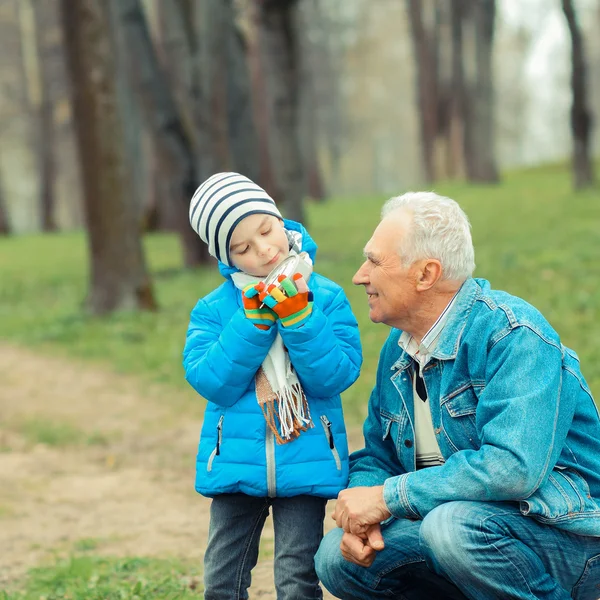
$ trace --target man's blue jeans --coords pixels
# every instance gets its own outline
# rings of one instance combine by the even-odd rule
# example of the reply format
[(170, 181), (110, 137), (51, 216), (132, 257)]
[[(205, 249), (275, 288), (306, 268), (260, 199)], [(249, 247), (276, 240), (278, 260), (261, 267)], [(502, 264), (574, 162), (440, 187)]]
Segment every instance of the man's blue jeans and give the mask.
[(600, 596), (600, 539), (575, 535), (522, 516), (515, 505), (508, 503), (461, 502), (447, 503), (436, 508), (421, 521), (394, 519), (382, 527), (385, 549), (378, 554), (370, 568), (364, 568), (344, 560), (339, 549), (342, 531), (336, 528), (324, 538), (315, 560), (318, 575), (327, 589), (338, 598), (349, 599), (399, 598), (404, 599), (470, 599), (474, 600), (523, 599), (553, 599), (598, 600)]
[(274, 531), (274, 570), (277, 599), (284, 600), (319, 599), (323, 597), (314, 566), (314, 556), (322, 539), (326, 499), (310, 496), (299, 496), (288, 498), (261, 498), (240, 494), (216, 495), (211, 504), (211, 514), (208, 543), (204, 560), (204, 570), (205, 600), (237, 600), (249, 598), (247, 592), (251, 582), (251, 571), (258, 561), (260, 535), (270, 507), (272, 508)]

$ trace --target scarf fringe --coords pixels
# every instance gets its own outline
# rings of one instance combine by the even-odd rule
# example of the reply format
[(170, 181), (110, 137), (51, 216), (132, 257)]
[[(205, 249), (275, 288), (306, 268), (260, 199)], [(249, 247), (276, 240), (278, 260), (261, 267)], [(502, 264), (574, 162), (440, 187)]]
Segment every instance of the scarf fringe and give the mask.
[(287, 388), (281, 391), (281, 395), (277, 395), (261, 403), (262, 412), (268, 427), (273, 433), (278, 444), (284, 444), (294, 440), (304, 431), (314, 427), (305, 395), (299, 383), (294, 385), (291, 390)]

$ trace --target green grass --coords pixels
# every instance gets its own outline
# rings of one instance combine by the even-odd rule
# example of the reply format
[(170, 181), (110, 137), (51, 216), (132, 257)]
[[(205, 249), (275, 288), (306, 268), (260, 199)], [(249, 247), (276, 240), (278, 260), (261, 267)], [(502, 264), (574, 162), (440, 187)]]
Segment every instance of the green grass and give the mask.
[[(121, 314), (104, 318), (91, 318), (81, 309), (87, 286), (87, 256), (84, 236), (80, 232), (56, 235), (23, 236), (0, 240), (0, 337), (31, 347), (102, 362), (119, 371), (137, 374), (148, 380), (185, 387), (181, 365), (181, 352), (189, 313), (196, 300), (222, 281), (216, 269), (206, 268), (194, 272), (182, 270), (180, 248), (176, 236), (164, 234), (146, 236), (145, 244), (161, 311), (157, 314)], [(598, 190), (574, 195), (568, 171), (558, 165), (508, 175), (500, 187), (441, 184), (433, 189), (453, 197), (463, 206), (472, 221), (477, 263), (476, 275), (491, 280), (492, 286), (519, 295), (539, 308), (561, 335), (565, 344), (576, 350), (582, 360), (583, 370), (597, 398), (600, 394), (600, 276), (600, 200)], [(370, 324), (364, 292), (349, 281), (362, 260), (362, 249), (378, 221), (380, 209), (386, 196), (358, 199), (340, 199), (308, 206), (309, 229), (319, 246), (316, 269), (345, 287), (360, 324), (365, 360), (360, 381), (343, 395), (349, 421), (357, 423), (364, 414), (380, 348), (387, 334), (386, 326)]]
[(147, 600), (159, 598), (163, 600), (175, 600), (198, 599), (202, 597), (202, 586), (194, 568), (179, 561), (141, 558), (109, 558), (77, 556), (51, 566), (32, 569), (23, 583), (11, 591), (0, 592), (0, 600)]
[(53, 447), (60, 448), (79, 445), (92, 446), (106, 446), (109, 442), (108, 435), (95, 431), (88, 433), (67, 422), (54, 419), (32, 417), (20, 421), (3, 423), (4, 428), (18, 432), (31, 445), (42, 444)]

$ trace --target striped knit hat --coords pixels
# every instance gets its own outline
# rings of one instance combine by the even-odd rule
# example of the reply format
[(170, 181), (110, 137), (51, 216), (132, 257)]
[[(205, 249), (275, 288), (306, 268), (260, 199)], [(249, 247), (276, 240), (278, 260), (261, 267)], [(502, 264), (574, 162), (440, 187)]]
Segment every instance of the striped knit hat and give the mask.
[(229, 257), (229, 248), (232, 234), (239, 221), (252, 214), (263, 213), (283, 218), (277, 208), (273, 199), (259, 186), (246, 177), (237, 173), (229, 172), (215, 174), (205, 181), (195, 192), (190, 202), (189, 215), (190, 223), (193, 229), (208, 246), (210, 254), (228, 266), (232, 266)]

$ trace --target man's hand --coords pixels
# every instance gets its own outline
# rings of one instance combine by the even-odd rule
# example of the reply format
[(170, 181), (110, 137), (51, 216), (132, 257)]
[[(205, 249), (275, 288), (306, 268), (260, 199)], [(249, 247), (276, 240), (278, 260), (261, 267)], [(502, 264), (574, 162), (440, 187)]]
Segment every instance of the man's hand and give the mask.
[(350, 533), (344, 533), (341, 541), (340, 548), (343, 558), (348, 561), (363, 567), (370, 567), (376, 557), (377, 551), (384, 549), (384, 544), (379, 524), (369, 526), (363, 538)]
[(338, 526), (348, 533), (364, 538), (371, 525), (379, 524), (391, 516), (383, 497), (383, 485), (373, 487), (359, 487), (342, 490), (338, 496), (334, 512), (332, 516)]

